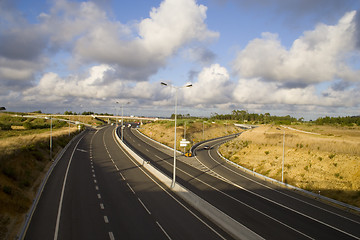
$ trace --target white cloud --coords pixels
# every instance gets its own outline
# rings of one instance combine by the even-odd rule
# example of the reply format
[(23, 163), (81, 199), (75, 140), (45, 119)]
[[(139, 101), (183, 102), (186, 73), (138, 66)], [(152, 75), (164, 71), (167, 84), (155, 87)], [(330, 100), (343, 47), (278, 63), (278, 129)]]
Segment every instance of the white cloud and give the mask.
[(183, 95), (188, 104), (193, 104), (206, 107), (208, 105), (221, 104), (227, 102), (232, 101), (231, 96), (233, 89), (233, 84), (230, 80), (230, 77), (226, 68), (223, 67), (218, 64), (214, 64), (209, 67), (205, 67), (198, 75), (198, 81), (194, 83), (192, 87), (188, 89), (183, 89)]
[(104, 62), (110, 64), (115, 64), (120, 75), (125, 78), (132, 78), (136, 80), (145, 80), (151, 75), (157, 72), (160, 67), (164, 66), (168, 58), (172, 56), (181, 48), (194, 41), (203, 41), (218, 37), (218, 33), (213, 32), (209, 30), (204, 22), (206, 18), (206, 7), (202, 5), (197, 5), (194, 0), (184, 0), (182, 1), (164, 0), (158, 8), (153, 8), (150, 14), (150, 18), (144, 19), (137, 24), (137, 29), (131, 29), (131, 26), (127, 26), (117, 22), (112, 22), (102, 17), (95, 23), (91, 27), (88, 32), (79, 38), (76, 42), (74, 50), (75, 56), (82, 61)]
[[(110, 17), (106, 11), (93, 2), (74, 2), (65, 0), (53, 1), (54, 4), (48, 12), (39, 13), (37, 24), (31, 24), (24, 19), (20, 20), (12, 16), (22, 16), (15, 8), (9, 8), (13, 13), (0, 16), (0, 20), (7, 22), (5, 31), (0, 31), (0, 39), (3, 43), (0, 47), (0, 69), (1, 91), (0, 99), (10, 99), (3, 94), (8, 89), (22, 89), (18, 94), (26, 100), (32, 99), (33, 102), (68, 101), (65, 99), (74, 98), (102, 99), (122, 97), (159, 100), (162, 95), (157, 94), (157, 88), (146, 82), (150, 76), (156, 73), (172, 57), (181, 49), (195, 43), (203, 42), (217, 38), (219, 34), (208, 29), (205, 23), (207, 8), (193, 0), (164, 0), (159, 7), (152, 9), (148, 18), (124, 24)], [(69, 54), (69, 65), (58, 67), (74, 73), (65, 78), (61, 72), (51, 71), (47, 72), (45, 68), (51, 65), (56, 67), (58, 62), (48, 62), (57, 52), (63, 56)], [(85, 77), (81, 72), (87, 72)]]
[(355, 18), (356, 12), (353, 11), (346, 14), (340, 20), (337, 25), (331, 26), (323, 24), (319, 24), (313, 31), (304, 32), (304, 35), (294, 41), (289, 51), (282, 45), (277, 35), (269, 33), (263, 33), (262, 38), (253, 40), (238, 54), (233, 64), (234, 71), (242, 77), (249, 78), (259, 77), (266, 81), (275, 81), (285, 83), (295, 83), (304, 86), (311, 84), (334, 80), (336, 78), (343, 78), (348, 81), (359, 81), (358, 77), (360, 72), (353, 68), (347, 62), (347, 55), (356, 49), (356, 25)]
[(257, 109), (263, 110), (281, 108), (294, 113), (301, 112), (308, 116), (307, 110), (311, 109), (312, 113), (323, 112), (326, 107), (329, 113), (342, 111), (346, 108), (355, 109), (360, 106), (359, 94), (360, 90), (360, 74), (358, 62), (360, 58), (360, 53), (357, 47), (357, 30), (359, 23), (356, 19), (356, 11), (346, 13), (335, 25), (318, 24), (314, 30), (304, 32), (302, 36), (295, 40), (290, 48), (283, 47), (277, 34), (269, 33), (263, 33), (261, 38), (251, 40), (245, 48), (239, 52), (232, 64), (233, 70), (239, 78), (233, 93), (234, 103), (250, 106), (255, 104)]

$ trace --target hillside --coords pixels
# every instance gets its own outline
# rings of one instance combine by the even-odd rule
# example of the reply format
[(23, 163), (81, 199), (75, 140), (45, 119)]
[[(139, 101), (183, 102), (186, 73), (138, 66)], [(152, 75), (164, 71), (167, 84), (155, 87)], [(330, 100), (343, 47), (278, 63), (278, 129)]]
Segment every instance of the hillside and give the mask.
[[(219, 150), (223, 156), (238, 164), (274, 179), (281, 180), (281, 173), (283, 150), (283, 134), (285, 129), (285, 144), (284, 181), (292, 185), (356, 206), (360, 207), (360, 127), (349, 127), (301, 124), (295, 125), (290, 128), (273, 125), (262, 125), (257, 128), (246, 131), (237, 138), (222, 145)], [(141, 131), (150, 137), (171, 147), (173, 146), (174, 126), (173, 122), (157, 122), (144, 125)], [(226, 126), (223, 122), (211, 123), (207, 122), (204, 126), (204, 139), (210, 139), (242, 131), (228, 122)], [(203, 140), (203, 122), (198, 122), (187, 123), (186, 138), (194, 143)], [(184, 125), (182, 121), (177, 129), (177, 139), (183, 138), (184, 132)]]
[[(15, 239), (25, 218), (25, 214), (28, 212), (42, 179), (52, 163), (50, 159), (49, 143), (50, 129), (49, 120), (18, 117), (2, 113), (0, 116), (0, 239)], [(58, 121), (53, 120), (53, 125), (52, 139), (53, 147), (53, 158), (71, 139), (78, 131), (77, 127), (71, 126), (71, 128)]]
[[(283, 134), (285, 130), (285, 150), (284, 173), (284, 182), (311, 191), (325, 195), (334, 199), (360, 207), (360, 127), (354, 127), (325, 126), (313, 125), (297, 125), (287, 128), (269, 125), (265, 125), (251, 130), (244, 133), (236, 139), (225, 144), (220, 147), (221, 154), (232, 161), (249, 169), (270, 177), (281, 181), (281, 174), (283, 151)], [(300, 130), (305, 132), (296, 131)]]

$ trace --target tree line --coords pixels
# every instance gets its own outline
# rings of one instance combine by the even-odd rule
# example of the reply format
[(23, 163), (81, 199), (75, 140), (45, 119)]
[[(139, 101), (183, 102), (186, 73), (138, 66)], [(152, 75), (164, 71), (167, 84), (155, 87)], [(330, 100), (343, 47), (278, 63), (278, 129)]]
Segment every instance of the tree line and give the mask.
[(109, 116), (113, 116), (113, 114), (105, 113), (95, 113), (91, 111), (85, 111), (81, 113), (78, 113), (70, 111), (66, 111), (65, 110), (64, 115), (100, 115)]
[[(269, 123), (289, 125), (293, 123), (300, 123), (304, 122), (304, 117), (298, 118), (298, 119), (289, 115), (283, 116), (273, 116), (269, 113), (250, 113), (245, 110), (234, 110), (228, 114), (224, 114), (212, 113), (210, 118), (202, 118), (205, 120), (209, 120), (213, 121), (218, 120), (232, 120), (236, 121), (240, 123), (265, 124)], [(357, 125), (360, 126), (360, 116), (331, 117), (325, 116), (327, 117), (320, 117), (314, 121), (310, 120), (309, 122), (319, 125), (327, 124), (347, 126)], [(188, 114), (177, 114), (177, 119), (197, 119), (200, 117), (195, 117)], [(175, 119), (175, 114), (171, 114), (171, 119)]]

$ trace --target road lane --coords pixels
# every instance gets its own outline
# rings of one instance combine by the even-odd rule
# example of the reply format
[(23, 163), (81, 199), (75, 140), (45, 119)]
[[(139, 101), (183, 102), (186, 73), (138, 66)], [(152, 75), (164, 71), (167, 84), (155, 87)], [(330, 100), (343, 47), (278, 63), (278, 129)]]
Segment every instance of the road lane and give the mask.
[[(114, 140), (113, 127), (106, 127), (99, 130), (89, 130), (83, 138), (71, 144), (49, 178), (24, 238), (29, 239), (55, 239), (56, 220), (59, 212), (58, 233), (58, 239), (230, 239), (232, 238), (210, 222), (172, 193), (131, 159), (126, 152), (122, 151)], [(65, 181), (66, 169), (69, 170)], [(63, 195), (60, 193), (63, 188)]]
[(118, 151), (119, 147), (114, 141), (105, 139), (106, 146), (110, 154), (114, 159), (114, 163), (118, 167), (119, 171), (126, 181), (131, 187), (134, 194), (141, 200), (141, 204), (146, 205), (146, 211), (150, 212), (156, 223), (160, 225), (171, 239), (221, 239), (223, 238), (230, 239), (232, 238), (203, 217), (195, 210), (189, 206), (181, 199), (180, 199), (174, 194), (164, 185), (145, 171), (143, 168), (139, 168), (137, 163), (134, 161), (120, 161), (122, 154), (128, 155)]
[[(290, 209), (290, 211), (294, 211), (316, 222), (343, 233), (350, 237), (358, 237), (360, 234), (360, 219), (358, 215), (355, 215), (336, 207), (331, 206), (318, 201), (288, 189), (279, 187), (275, 185), (245, 173), (238, 168), (226, 163), (217, 153), (218, 146), (224, 141), (221, 140), (215, 140), (210, 142), (212, 149), (208, 151), (197, 151), (197, 160), (216, 173), (226, 176), (232, 184), (239, 186), (244, 186), (255, 194), (258, 194), (269, 200), (286, 207)], [(201, 149), (202, 145), (198, 147)], [(264, 189), (268, 189), (265, 192)]]
[[(270, 189), (260, 185), (255, 186), (256, 192), (247, 191), (238, 187), (250, 185), (251, 187), (254, 183), (243, 179), (241, 185), (235, 186), (226, 182), (212, 179), (203, 172), (197, 171), (190, 167), (185, 165), (178, 161), (178, 167), (177, 174), (179, 182), (198, 194), (243, 224), (266, 238), (272, 239), (305, 238), (337, 239), (356, 238), (360, 236), (358, 227), (359, 221), (348, 221), (344, 224), (334, 225), (331, 223), (338, 221), (336, 215), (332, 215), (328, 223), (316, 217), (326, 214), (328, 218), (328, 212), (319, 209), (312, 215), (307, 214), (308, 211), (313, 211), (313, 209), (305, 210), (305, 213), (292, 209), (293, 199), (286, 199), (290, 206), (280, 204), (273, 200), (262, 197), (273, 194), (280, 195), (280, 199), (284, 197)], [(133, 145), (141, 155), (171, 176), (171, 155), (164, 154), (163, 151), (170, 151), (158, 146), (152, 148), (147, 144), (154, 145), (154, 143), (140, 136), (135, 136), (129, 130), (125, 132), (125, 139), (129, 138), (129, 143)], [(298, 200), (296, 204), (307, 209), (307, 205)], [(304, 201), (307, 200), (302, 196), (298, 197)], [(143, 151), (146, 147), (151, 153)], [(201, 180), (202, 184), (198, 184)], [(147, 143), (140, 143), (143, 141)]]
[(24, 239), (53, 239), (54, 237), (58, 207), (57, 203), (59, 202), (60, 194), (61, 196), (62, 185), (68, 162), (75, 147), (81, 140), (78, 136), (75, 141), (72, 141), (67, 150), (58, 161), (53, 169), (51, 174), (47, 180), (46, 184), (42, 192), (36, 208), (31, 218), (31, 220), (24, 236)]

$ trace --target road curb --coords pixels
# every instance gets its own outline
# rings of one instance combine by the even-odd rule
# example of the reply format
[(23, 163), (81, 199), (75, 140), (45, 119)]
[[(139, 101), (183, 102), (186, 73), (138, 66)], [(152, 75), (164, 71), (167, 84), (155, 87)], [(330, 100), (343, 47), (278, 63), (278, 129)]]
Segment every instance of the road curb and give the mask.
[(28, 228), (33, 215), (35, 211), (40, 198), (47, 181), (58, 162), (65, 152), (72, 142), (79, 138), (82, 135), (87, 131), (85, 130), (73, 137), (57, 156), (54, 161), (52, 165), (50, 167), (41, 183), (36, 195), (33, 201), (33, 203), (30, 209), (26, 215), (26, 218), (22, 228), (19, 235), (16, 239), (24, 239), (26, 232)]

